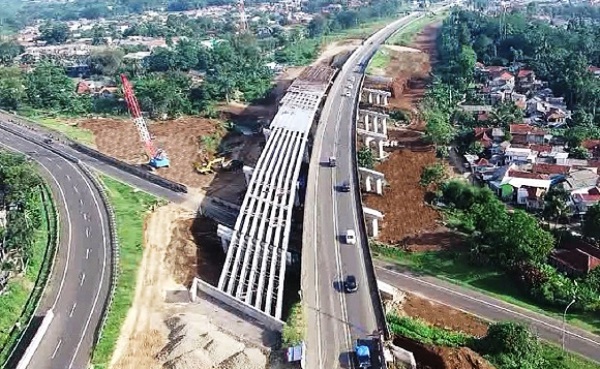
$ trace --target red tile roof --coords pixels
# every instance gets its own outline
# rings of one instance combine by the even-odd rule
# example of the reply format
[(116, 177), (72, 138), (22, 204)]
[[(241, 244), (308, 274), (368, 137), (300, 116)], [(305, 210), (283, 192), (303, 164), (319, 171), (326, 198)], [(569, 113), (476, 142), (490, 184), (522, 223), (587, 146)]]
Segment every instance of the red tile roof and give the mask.
[(526, 124), (511, 124), (510, 127), (510, 133), (513, 134), (524, 134), (545, 135), (546, 131), (537, 127), (530, 126)]
[(508, 176), (513, 178), (534, 179), (540, 179), (542, 180), (549, 179), (549, 177), (547, 174), (537, 173), (524, 172), (515, 170), (509, 170), (508, 172)]
[(524, 78), (528, 76), (534, 72), (531, 70), (520, 70), (518, 73), (518, 78)]
[(535, 144), (530, 146), (531, 150), (540, 153), (548, 152), (548, 153), (552, 151), (552, 146), (548, 145), (535, 145)]
[(565, 175), (568, 174), (571, 168), (570, 166), (553, 164), (537, 163), (532, 165), (532, 172), (542, 174), (561, 174)]
[(593, 66), (589, 66), (588, 69), (590, 72), (595, 73), (600, 73), (600, 67)]
[(502, 80), (507, 81), (515, 77), (510, 73), (506, 72), (504, 72), (497, 77)]
[(475, 164), (478, 166), (490, 165), (488, 164), (490, 164), (488, 160), (484, 158), (479, 159)]
[(595, 149), (600, 146), (600, 140), (596, 140), (586, 139), (587, 140), (583, 140), (581, 146), (589, 150)]
[(572, 196), (581, 201), (590, 202), (599, 202), (600, 200), (600, 195), (590, 194), (576, 194)]

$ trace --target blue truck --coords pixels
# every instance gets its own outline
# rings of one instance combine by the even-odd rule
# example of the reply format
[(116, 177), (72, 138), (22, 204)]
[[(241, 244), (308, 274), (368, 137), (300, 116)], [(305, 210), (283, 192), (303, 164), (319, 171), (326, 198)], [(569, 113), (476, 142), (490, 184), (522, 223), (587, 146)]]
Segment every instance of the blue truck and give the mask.
[(371, 359), (371, 348), (373, 344), (372, 340), (362, 339), (357, 339), (354, 351), (359, 368), (363, 368), (366, 369), (371, 368), (372, 364)]

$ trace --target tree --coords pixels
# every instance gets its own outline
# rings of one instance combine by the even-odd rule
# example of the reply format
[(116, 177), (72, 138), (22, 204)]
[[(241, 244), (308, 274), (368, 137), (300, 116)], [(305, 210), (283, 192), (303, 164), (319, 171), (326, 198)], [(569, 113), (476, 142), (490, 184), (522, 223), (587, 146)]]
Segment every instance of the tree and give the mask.
[(308, 24), (307, 28), (309, 37), (314, 38), (320, 37), (328, 31), (328, 21), (324, 16), (320, 15), (315, 15)]
[(443, 164), (439, 162), (430, 165), (423, 168), (421, 175), (420, 182), (419, 182), (421, 186), (426, 187), (433, 183), (435, 185), (439, 184), (443, 180), (445, 176), (445, 169)]
[(366, 147), (363, 147), (357, 152), (358, 162), (359, 167), (367, 168), (369, 169), (373, 169), (375, 164), (375, 160), (373, 154), (373, 153), (370, 148)]
[(589, 151), (585, 148), (581, 146), (577, 146), (569, 149), (569, 156), (574, 159), (580, 159), (585, 160), (590, 158), (590, 156)]
[(12, 68), (4, 67), (0, 69), (0, 107), (9, 110), (17, 110), (25, 99), (25, 89), (23, 85), (23, 79), (21, 71), (17, 67)]
[(11, 64), (14, 59), (19, 55), (23, 53), (24, 49), (20, 44), (13, 40), (6, 41), (0, 42), (0, 64)]
[(582, 225), (582, 232), (585, 236), (600, 240), (600, 202), (587, 209)]
[(103, 49), (105, 50), (96, 51), (92, 52), (90, 56), (90, 64), (91, 72), (95, 74), (107, 76), (115, 76), (117, 72), (121, 66), (124, 56), (124, 52), (119, 49)]
[(526, 327), (521, 324), (510, 322), (492, 324), (488, 329), (487, 335), (475, 343), (476, 350), (484, 354), (497, 367), (505, 369), (545, 369), (547, 364), (543, 356), (542, 348), (538, 339), (529, 332)]
[(448, 116), (438, 110), (433, 110), (426, 113), (426, 136), (430, 141), (436, 145), (448, 145), (454, 138), (456, 133), (454, 127), (450, 124)]
[(32, 73), (27, 74), (25, 80), (27, 99), (30, 105), (35, 108), (67, 112), (71, 114), (79, 114), (88, 111), (90, 107), (82, 103), (87, 102), (76, 95), (74, 83), (65, 73), (61, 67), (51, 62), (40, 62)]
[(175, 72), (171, 72), (163, 75), (155, 74), (146, 75), (140, 78), (135, 81), (135, 91), (141, 106), (142, 110), (149, 112), (152, 117), (161, 119), (165, 116), (173, 117), (183, 114), (188, 114), (192, 113), (192, 104), (189, 98), (191, 91), (191, 82), (188, 76)]
[(68, 39), (70, 35), (70, 31), (68, 26), (66, 23), (58, 22), (48, 22), (40, 26), (40, 35), (39, 39), (51, 45), (56, 44), (60, 44), (65, 43)]
[(567, 204), (570, 198), (570, 194), (562, 185), (558, 185), (551, 188), (546, 194), (544, 199), (545, 203), (543, 212), (545, 217), (552, 219), (556, 221), (563, 221), (567, 219), (572, 213), (570, 206)]

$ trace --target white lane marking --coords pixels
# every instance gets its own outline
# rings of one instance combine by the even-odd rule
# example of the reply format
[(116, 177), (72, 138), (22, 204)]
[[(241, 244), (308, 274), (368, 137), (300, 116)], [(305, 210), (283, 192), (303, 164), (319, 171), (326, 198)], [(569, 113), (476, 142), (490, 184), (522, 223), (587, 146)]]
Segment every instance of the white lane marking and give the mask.
[(83, 204), (83, 199), (80, 198), (79, 201), (80, 206), (83, 206), (84, 202)]
[(62, 170), (62, 168), (58, 163), (54, 164), (61, 170)]
[(87, 248), (86, 253), (86, 259), (89, 259), (89, 257), (91, 250), (90, 248)]
[(66, 174), (65, 176), (69, 182), (70, 180), (71, 182), (71, 178), (70, 175)]
[[(388, 269), (377, 265), (375, 268), (383, 270), (386, 272), (423, 284), (427, 285), (435, 289), (443, 291), (490, 307), (502, 311), (507, 312), (519, 317), (547, 327), (562, 333), (562, 328), (551, 324), (544, 321), (505, 307), (480, 299), (461, 292), (456, 291), (446, 287), (440, 286), (430, 282)], [(600, 342), (594, 340), (580, 335), (571, 331), (566, 330), (566, 334), (599, 346), (600, 346)], [(441, 303), (447, 305), (447, 304)]]
[(53, 359), (55, 358), (60, 347), (62, 342), (62, 339), (60, 339), (57, 344), (55, 348), (51, 357)]
[(86, 227), (86, 238), (89, 238), (90, 236), (90, 228), (88, 227)]
[(87, 213), (82, 213), (82, 216), (84, 220), (88, 220), (88, 218)]
[[(86, 333), (89, 327), (93, 315), (96, 311), (96, 306), (98, 302), (102, 288), (101, 288), (104, 280), (107, 267), (107, 251), (108, 247), (105, 226), (105, 220), (101, 210), (102, 208), (99, 203), (95, 192), (93, 191), (88, 178), (80, 171), (76, 171), (84, 180), (91, 194), (95, 204), (95, 208), (98, 212), (102, 231), (102, 251), (103, 251), (101, 272), (100, 276), (100, 280), (96, 289), (96, 294), (92, 306), (82, 333), (68, 368), (71, 369), (81, 347), (83, 341), (86, 337)], [(69, 164), (75, 168), (74, 164), (69, 162)]]
[[(72, 229), (71, 219), (68, 207), (66, 201), (66, 197), (63, 189), (57, 179), (52, 173), (41, 161), (36, 161), (40, 166), (46, 170), (55, 183), (59, 190), (61, 199), (65, 210), (65, 214), (67, 222), (68, 235), (67, 244), (67, 253), (65, 265), (62, 275), (60, 280), (59, 287), (56, 297), (52, 305), (52, 309), (55, 309), (59, 298), (65, 283), (67, 271), (68, 269), (71, 251)], [(24, 152), (15, 148), (12, 146), (2, 143), (0, 145), (8, 148), (14, 151), (24, 154)], [(60, 232), (58, 232), (57, 237), (57, 244), (60, 245)], [(53, 161), (47, 157), (47, 161)], [(60, 224), (56, 225), (60, 230)], [(60, 211), (59, 213), (59, 223), (60, 223)]]
[(80, 286), (83, 286), (83, 284), (85, 280), (85, 273), (82, 273), (80, 277)]
[(74, 313), (75, 309), (77, 305), (78, 304), (74, 303), (73, 304), (70, 311), (69, 316), (70, 317), (72, 317)]
[(74, 189), (75, 193), (79, 193), (79, 190), (78, 190), (76, 185), (73, 185), (73, 191)]

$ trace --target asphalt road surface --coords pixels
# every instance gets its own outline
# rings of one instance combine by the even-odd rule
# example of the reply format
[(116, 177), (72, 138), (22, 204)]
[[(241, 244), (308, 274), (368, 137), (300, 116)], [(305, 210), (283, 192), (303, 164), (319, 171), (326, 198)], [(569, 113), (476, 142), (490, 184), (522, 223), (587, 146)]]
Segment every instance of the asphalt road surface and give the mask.
[[(429, 276), (420, 275), (395, 266), (390, 263), (375, 261), (377, 275), (379, 279), (402, 290), (414, 293), (449, 306), (465, 311), (491, 321), (518, 321), (528, 326), (543, 339), (561, 345), (562, 339), (562, 321), (539, 314), (496, 299), (484, 294)], [(591, 333), (567, 324), (565, 331), (565, 348), (600, 363), (600, 337)]]
[(25, 154), (37, 162), (41, 168), (40, 172), (50, 184), (59, 215), (59, 243), (56, 260), (48, 286), (36, 315), (43, 316), (48, 309), (52, 308), (55, 316), (45, 336), (35, 353), (28, 367), (32, 369), (82, 369), (86, 367), (89, 360), (94, 334), (101, 318), (102, 308), (108, 295), (111, 272), (111, 254), (107, 212), (99, 194), (90, 181), (75, 164), (36, 144), (23, 139), (4, 130), (0, 130), (0, 147)]
[[(358, 211), (355, 187), (359, 186), (354, 176), (353, 158), (355, 154), (352, 143), (355, 135), (353, 113), (363, 69), (357, 64), (365, 65), (383, 41), (400, 27), (407, 24), (414, 16), (409, 16), (392, 23), (369, 39), (353, 54), (339, 73), (327, 97), (314, 141), (305, 210), (302, 288), (304, 301), (308, 310), (307, 324), (309, 328), (306, 339), (307, 351), (307, 368), (347, 368), (355, 367), (352, 353), (354, 340), (378, 333), (380, 329), (375, 309), (378, 299), (377, 288), (374, 281), (368, 281), (365, 253), (369, 251), (360, 232)], [(359, 285), (358, 291), (354, 293), (343, 293), (343, 280), (350, 274), (355, 276)], [(345, 244), (343, 235), (349, 228), (357, 232), (357, 243), (353, 245)], [(346, 193), (340, 192), (336, 189), (343, 180), (349, 180), (353, 190)], [(337, 157), (337, 166), (332, 168), (326, 165), (329, 156)], [(342, 92), (351, 83), (351, 97), (342, 96)]]

